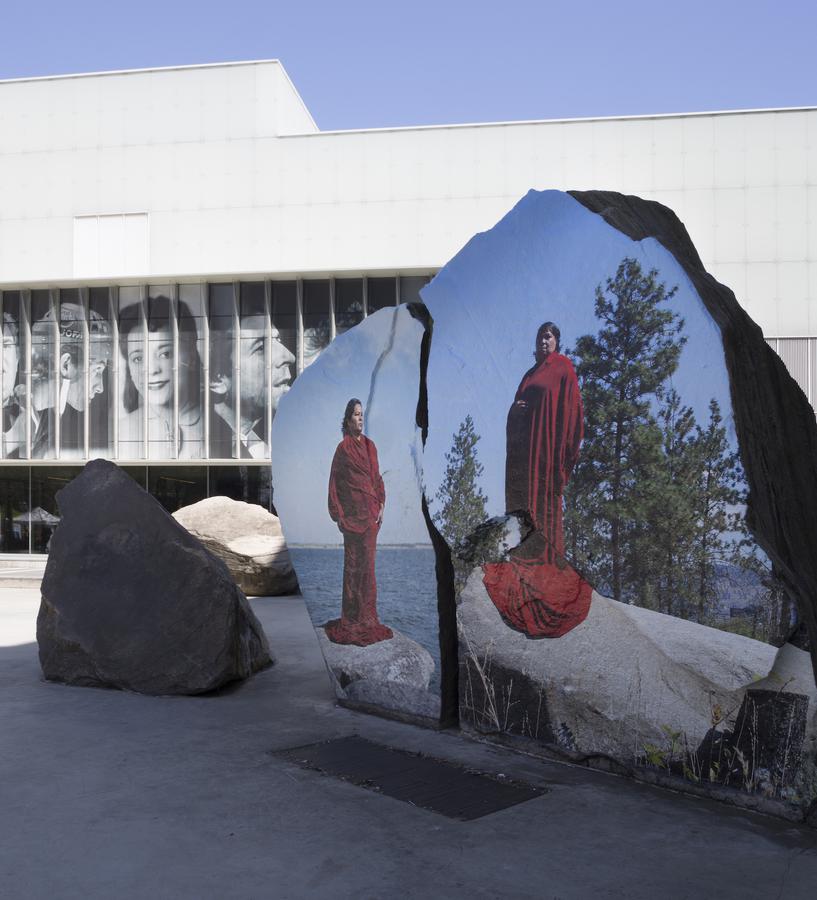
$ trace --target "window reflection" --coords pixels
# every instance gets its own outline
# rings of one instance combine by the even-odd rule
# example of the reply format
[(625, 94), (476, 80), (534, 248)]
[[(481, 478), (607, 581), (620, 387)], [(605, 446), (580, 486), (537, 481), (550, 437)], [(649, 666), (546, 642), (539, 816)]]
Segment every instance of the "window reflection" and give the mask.
[(59, 510), (55, 494), (68, 484), (82, 469), (77, 466), (62, 466), (58, 468), (46, 467), (32, 467), (31, 472), (31, 509), (26, 515), (26, 523), (30, 531), (32, 553), (44, 553), (48, 552), (52, 535), (59, 522)]
[(85, 454), (84, 427), (85, 414), (88, 398), (85, 382), (85, 348), (84, 344), (85, 312), (77, 289), (60, 291), (59, 322), (58, 389), (57, 393), (59, 414), (60, 456), (67, 459), (82, 458)]
[(112, 451), (113, 428), (112, 362), (113, 356), (113, 332), (111, 321), (110, 288), (91, 288), (89, 292), (89, 316), (88, 320), (89, 346), (88, 392), (89, 404), (87, 413), (89, 420), (89, 449), (92, 456), (110, 456)]
[(23, 371), (21, 345), (21, 300), (20, 293), (7, 291), (2, 294), (2, 337), (3, 341), (2, 368), (0, 372), (0, 393), (2, 393), (2, 444), (0, 451), (4, 459), (25, 458), (26, 449), (25, 377)]
[(207, 471), (205, 467), (163, 467), (149, 466), (148, 471), (148, 491), (171, 513), (181, 508), (206, 498), (207, 494)]
[(329, 282), (324, 280), (310, 280), (303, 282), (303, 368), (307, 368), (330, 342), (331, 330)]
[(128, 360), (129, 350), (134, 350), (140, 340), (144, 342), (145, 331), (144, 306), (138, 288), (120, 288), (119, 295), (119, 445), (118, 453), (120, 459), (142, 459), (145, 455), (144, 426), (144, 412), (140, 415), (140, 398), (146, 390), (143, 376), (138, 389), (134, 381), (133, 370)]
[(29, 533), (30, 529), (28, 467), (9, 467), (0, 474), (0, 553), (29, 553)]
[(360, 277), (353, 279), (335, 279), (335, 318), (336, 334), (342, 334), (363, 320), (364, 307), (363, 302), (363, 281)]
[(210, 284), (209, 289), (210, 317), (210, 348), (209, 355), (210, 425), (209, 448), (210, 457), (223, 459), (235, 457), (236, 453), (237, 406), (234, 395), (236, 381), (235, 350), (235, 300), (233, 284)]
[(57, 377), (56, 361), (59, 339), (56, 316), (52, 306), (51, 292), (45, 290), (31, 291), (31, 385), (30, 408), (32, 420), (31, 457), (36, 459), (56, 457), (56, 433)]
[(367, 278), (367, 301), (368, 313), (370, 314), (384, 307), (394, 307), (396, 304), (396, 283), (394, 278), (378, 278)]
[[(297, 286), (295, 281), (286, 281), (271, 283), (272, 299), (272, 320), (273, 332), (277, 333), (276, 337), (294, 360), (297, 352)], [(290, 363), (293, 379), (295, 375), (294, 363)]]

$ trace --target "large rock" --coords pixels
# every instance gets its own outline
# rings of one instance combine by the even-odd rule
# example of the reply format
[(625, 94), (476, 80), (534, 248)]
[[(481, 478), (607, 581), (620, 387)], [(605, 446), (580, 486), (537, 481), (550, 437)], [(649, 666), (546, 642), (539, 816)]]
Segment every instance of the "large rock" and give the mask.
[(95, 459), (57, 496), (62, 520), (53, 537), (42, 587), (42, 600), (37, 623), (37, 637), (42, 668), (47, 679), (76, 685), (114, 687), (149, 694), (201, 694), (252, 674), (272, 663), (263, 629), (223, 563), (208, 551), (114, 463)]
[(257, 596), (270, 596), (297, 593), (299, 588), (279, 519), (259, 506), (218, 496), (209, 498), (180, 509), (172, 516), (214, 554), (224, 561), (238, 585), (245, 594)]
[(533, 640), (505, 625), (484, 587), (481, 568), (475, 568), (457, 599), (461, 646), (460, 698), (463, 719), (476, 730), (517, 734), (586, 754), (603, 753), (627, 762), (638, 762), (648, 746), (664, 746), (669, 731), (680, 733), (691, 748), (699, 745), (719, 715), (735, 717), (747, 688), (772, 669), (777, 651), (766, 643), (612, 600), (593, 592), (589, 614), (582, 623), (558, 639)]
[(437, 719), (440, 713), (440, 698), (429, 691), (435, 665), (430, 653), (419, 644), (395, 629), (392, 638), (364, 647), (348, 644), (339, 644), (329, 641), (323, 628), (318, 628), (317, 632), (321, 649), (333, 679), (337, 696), (343, 700), (423, 717)]

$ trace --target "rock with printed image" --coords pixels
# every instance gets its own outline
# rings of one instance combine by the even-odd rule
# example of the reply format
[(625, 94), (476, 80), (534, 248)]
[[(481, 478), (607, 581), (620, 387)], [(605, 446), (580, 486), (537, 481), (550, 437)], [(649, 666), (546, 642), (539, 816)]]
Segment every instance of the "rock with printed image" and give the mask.
[(339, 699), (359, 705), (386, 709), (390, 711), (437, 720), (440, 713), (439, 694), (429, 691), (436, 664), (430, 653), (418, 643), (393, 628), (393, 637), (364, 647), (348, 644), (337, 644), (328, 639), (323, 628), (318, 628), (316, 632)]

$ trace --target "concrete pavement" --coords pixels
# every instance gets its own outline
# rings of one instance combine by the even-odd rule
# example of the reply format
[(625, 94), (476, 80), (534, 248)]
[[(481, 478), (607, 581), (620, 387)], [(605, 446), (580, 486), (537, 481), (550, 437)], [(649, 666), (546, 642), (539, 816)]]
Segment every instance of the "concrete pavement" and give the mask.
[[(405, 897), (612, 898), (814, 898), (817, 894), (817, 832), (777, 820), (578, 768), (529, 758), (449, 732), (441, 733), (336, 708), (318, 645), (301, 598), (263, 598), (251, 601), (268, 633), (277, 664), (239, 687), (208, 698), (153, 698), (113, 691), (60, 686), (43, 682), (33, 641), (38, 592), (2, 587), (0, 601), (0, 896), (6, 900), (94, 898), (374, 898)], [(270, 751), (352, 734), (548, 787), (547, 795), (471, 822), (460, 822), (280, 761)]]

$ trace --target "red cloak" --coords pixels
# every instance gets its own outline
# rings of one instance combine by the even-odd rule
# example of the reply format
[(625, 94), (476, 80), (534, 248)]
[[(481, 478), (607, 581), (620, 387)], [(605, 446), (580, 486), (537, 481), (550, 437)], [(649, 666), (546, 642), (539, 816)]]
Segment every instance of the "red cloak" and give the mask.
[(508, 562), (485, 565), (483, 579), (492, 600), (508, 624), (532, 637), (559, 637), (579, 624), (587, 616), (592, 588), (565, 561), (562, 519), (562, 493), (577, 460), (583, 433), (583, 412), (578, 382), (571, 361), (555, 351), (527, 372), (521, 381), (508, 415), (506, 461), (506, 511), (511, 512), (527, 511), (532, 520), (537, 534), (528, 538)]
[(358, 440), (347, 434), (336, 449), (331, 468), (328, 495), (329, 514), (344, 535), (344, 562), (342, 607), (341, 618), (330, 621), (324, 627), (328, 638), (336, 643), (364, 646), (393, 637), (391, 629), (379, 622), (376, 609), (377, 592), (375, 574), (376, 539), (379, 528), (378, 516), (385, 501), (385, 489), (379, 469), (376, 447), (370, 439), (363, 435)]

